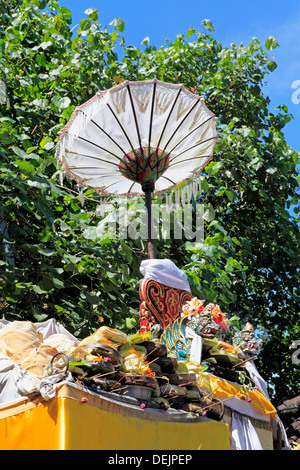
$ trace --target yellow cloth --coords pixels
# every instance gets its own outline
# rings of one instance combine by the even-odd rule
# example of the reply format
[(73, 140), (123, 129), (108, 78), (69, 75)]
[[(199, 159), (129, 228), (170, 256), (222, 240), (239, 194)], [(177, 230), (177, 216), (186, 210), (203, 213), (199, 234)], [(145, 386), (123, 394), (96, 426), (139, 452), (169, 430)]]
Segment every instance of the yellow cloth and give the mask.
[(222, 400), (230, 398), (234, 396), (243, 400), (249, 401), (251, 404), (253, 406), (259, 410), (264, 414), (270, 415), (271, 418), (274, 418), (276, 414), (276, 409), (264, 395), (258, 390), (244, 391), (240, 385), (229, 382), (217, 377), (210, 374), (206, 374), (209, 375), (210, 381), (211, 389), (214, 390), (213, 396)]
[(225, 423), (215, 421), (189, 422), (179, 422), (169, 417), (167, 413), (150, 413), (146, 410), (129, 408), (82, 391), (73, 389), (68, 386), (62, 386), (57, 397), (46, 402), (40, 399), (17, 405), (12, 405), (0, 408), (0, 450), (131, 450), (190, 450), (230, 450), (230, 435), (229, 426)]

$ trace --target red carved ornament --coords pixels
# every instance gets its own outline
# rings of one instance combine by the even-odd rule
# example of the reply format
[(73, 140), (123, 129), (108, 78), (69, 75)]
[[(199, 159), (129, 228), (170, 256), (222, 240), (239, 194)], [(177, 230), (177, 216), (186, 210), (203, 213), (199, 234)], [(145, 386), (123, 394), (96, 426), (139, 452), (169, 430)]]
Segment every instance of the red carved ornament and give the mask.
[(180, 317), (183, 305), (192, 299), (192, 295), (190, 292), (175, 288), (169, 287), (147, 278), (144, 278), (140, 284), (139, 293), (141, 301), (140, 308), (140, 334), (150, 330), (153, 325), (160, 324), (164, 330), (168, 325), (173, 323), (176, 319)]

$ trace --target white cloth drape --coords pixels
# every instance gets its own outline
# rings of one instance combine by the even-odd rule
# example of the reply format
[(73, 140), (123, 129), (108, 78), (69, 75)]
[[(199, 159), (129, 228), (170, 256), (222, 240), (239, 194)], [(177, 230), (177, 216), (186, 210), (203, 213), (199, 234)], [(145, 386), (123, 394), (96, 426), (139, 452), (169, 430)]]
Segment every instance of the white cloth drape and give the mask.
[(257, 370), (256, 366), (255, 366), (254, 362), (250, 361), (245, 364), (245, 366), (251, 378), (255, 383), (256, 385), (268, 400), (270, 400), (269, 393), (268, 395), (266, 383)]
[(190, 360), (198, 363), (201, 364), (202, 354), (203, 341), (203, 337), (196, 334), (195, 331), (188, 327), (186, 329), (186, 336), (188, 339), (192, 339), (190, 355)]
[[(268, 392), (266, 383), (257, 370), (255, 365), (251, 360), (245, 364), (248, 372), (250, 376), (260, 390), (269, 401), (271, 401)], [(281, 438), (283, 445), (283, 449), (289, 449), (289, 444), (286, 432), (282, 423), (278, 415), (276, 415), (271, 421), (271, 425), (274, 438), (277, 438), (277, 430), (279, 425), (280, 430)]]
[[(8, 356), (0, 355), (0, 404), (10, 403), (29, 396), (38, 393), (46, 400), (54, 397), (57, 384), (63, 381), (73, 382), (74, 380), (70, 371), (66, 374), (62, 373), (40, 379), (38, 377), (22, 368), (19, 364), (14, 363)], [(43, 322), (35, 323), (37, 330), (41, 332), (44, 340), (54, 334), (66, 334), (72, 339), (79, 341), (54, 319)], [(7, 320), (2, 319), (0, 322), (0, 329), (9, 323)]]
[[(43, 322), (41, 322), (33, 323), (38, 331), (42, 334), (43, 338), (44, 339), (45, 339), (55, 334), (64, 334), (68, 336), (73, 340), (79, 343), (79, 340), (74, 336), (64, 327), (54, 319), (50, 319)], [(0, 329), (10, 322), (9, 321), (4, 319), (0, 319)]]
[(256, 432), (254, 427), (251, 422), (250, 418), (246, 416), (238, 414), (232, 411), (232, 439), (231, 450), (263, 450), (262, 446)]
[(148, 259), (141, 262), (140, 270), (144, 278), (148, 278), (167, 286), (171, 287), (176, 288), (190, 292), (190, 287), (187, 278), (186, 274), (178, 268), (173, 262), (168, 259)]
[(31, 396), (35, 394), (39, 394), (46, 400), (55, 397), (56, 385), (63, 381), (74, 382), (73, 378), (70, 372), (66, 374), (62, 373), (40, 379), (38, 377), (22, 368), (20, 365), (13, 362), (6, 356), (0, 354), (0, 404), (5, 404), (14, 402), (19, 399)]

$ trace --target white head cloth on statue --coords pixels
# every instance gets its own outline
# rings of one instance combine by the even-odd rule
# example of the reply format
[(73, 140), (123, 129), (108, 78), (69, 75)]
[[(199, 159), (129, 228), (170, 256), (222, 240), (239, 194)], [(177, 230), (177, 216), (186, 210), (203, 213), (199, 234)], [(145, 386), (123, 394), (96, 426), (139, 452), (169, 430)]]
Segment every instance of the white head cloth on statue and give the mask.
[(180, 289), (186, 291), (191, 292), (189, 284), (187, 278), (186, 274), (177, 267), (173, 262), (168, 259), (149, 259), (142, 261), (140, 268), (142, 275), (146, 278), (153, 280), (169, 287)]

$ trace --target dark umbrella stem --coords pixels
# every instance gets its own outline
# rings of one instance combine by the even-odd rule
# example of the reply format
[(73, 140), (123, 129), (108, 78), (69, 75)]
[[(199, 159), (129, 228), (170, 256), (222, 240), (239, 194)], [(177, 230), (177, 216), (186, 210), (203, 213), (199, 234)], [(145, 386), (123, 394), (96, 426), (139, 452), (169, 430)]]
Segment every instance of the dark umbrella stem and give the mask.
[(150, 259), (154, 259), (156, 258), (155, 251), (155, 242), (153, 238), (153, 229), (152, 208), (152, 200), (151, 193), (153, 192), (154, 188), (154, 184), (150, 182), (149, 183), (145, 183), (142, 187), (143, 192), (144, 190), (145, 196), (145, 203), (147, 212), (147, 216), (148, 238), (148, 258)]

